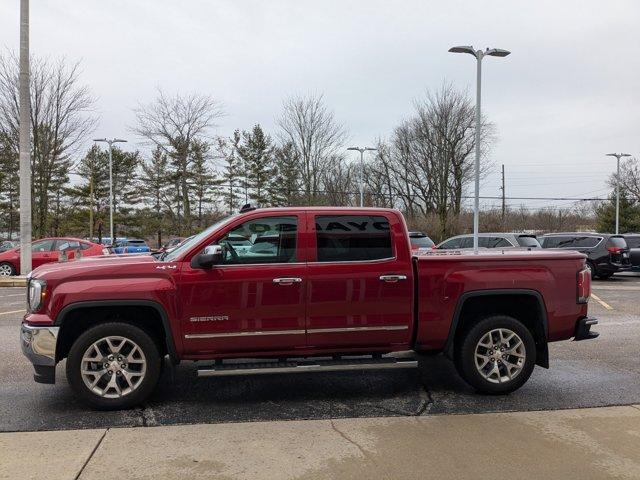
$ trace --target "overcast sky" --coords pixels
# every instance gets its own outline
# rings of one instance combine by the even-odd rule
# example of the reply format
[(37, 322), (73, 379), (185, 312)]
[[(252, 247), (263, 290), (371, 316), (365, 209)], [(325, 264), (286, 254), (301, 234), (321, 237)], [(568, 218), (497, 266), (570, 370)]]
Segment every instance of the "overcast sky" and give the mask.
[[(640, 157), (640, 27), (640, 4), (639, 0), (485, 1), (471, 0), (417, 1), (190, 0), (39, 0), (31, 2), (31, 52), (38, 56), (64, 57), (82, 63), (82, 78), (97, 98), (98, 136), (120, 136), (138, 142), (126, 129), (133, 121), (132, 106), (154, 99), (156, 86), (170, 93), (193, 92), (210, 94), (225, 104), (226, 113), (215, 133), (223, 135), (260, 123), (273, 134), (283, 98), (294, 93), (323, 92), (329, 106), (350, 131), (352, 144), (365, 145), (388, 136), (397, 123), (412, 112), (412, 102), (446, 81), (475, 94), (475, 66), (472, 56), (447, 53), (452, 45), (506, 48), (513, 53), (507, 58), (487, 58), (483, 64), (483, 112), (496, 124), (499, 137), (491, 155), (496, 171), (483, 182), (481, 195), (499, 195), (499, 165), (506, 164), (507, 196), (607, 196), (606, 177), (615, 167), (615, 160), (604, 156), (609, 151), (625, 151)], [(0, 45), (17, 51), (19, 36), (19, 0), (0, 1)], [(525, 204), (559, 206), (568, 202), (544, 201)]]

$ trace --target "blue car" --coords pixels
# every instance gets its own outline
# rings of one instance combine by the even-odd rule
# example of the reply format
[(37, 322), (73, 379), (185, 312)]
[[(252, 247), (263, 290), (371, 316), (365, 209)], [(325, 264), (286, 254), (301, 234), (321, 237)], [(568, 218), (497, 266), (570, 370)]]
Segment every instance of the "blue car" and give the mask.
[(115, 244), (112, 248), (112, 253), (117, 254), (146, 253), (150, 253), (150, 248), (144, 240), (138, 239), (126, 239), (124, 240), (116, 240)]

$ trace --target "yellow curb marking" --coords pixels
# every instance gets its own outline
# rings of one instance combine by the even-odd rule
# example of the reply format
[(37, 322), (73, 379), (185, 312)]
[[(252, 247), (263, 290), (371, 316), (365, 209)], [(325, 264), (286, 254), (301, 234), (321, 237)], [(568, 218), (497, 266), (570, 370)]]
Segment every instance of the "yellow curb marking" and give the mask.
[(592, 292), (590, 296), (594, 299), (607, 310), (613, 310), (613, 307), (611, 306), (607, 303), (600, 299), (597, 295)]

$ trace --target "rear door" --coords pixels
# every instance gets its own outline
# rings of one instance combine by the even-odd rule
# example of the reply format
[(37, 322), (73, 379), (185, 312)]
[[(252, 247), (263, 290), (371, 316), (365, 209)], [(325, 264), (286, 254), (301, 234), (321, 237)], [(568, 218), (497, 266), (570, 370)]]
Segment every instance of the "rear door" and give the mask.
[(627, 244), (630, 249), (630, 260), (634, 267), (640, 267), (640, 236), (629, 236), (624, 238), (626, 238)]
[(379, 214), (368, 213), (343, 215), (330, 210), (326, 212), (308, 212), (309, 243), (307, 325), (307, 342), (310, 347), (326, 349), (344, 348), (349, 349), (403, 345), (408, 345), (411, 337), (413, 287), (411, 257), (404, 224), (399, 217), (391, 213)]

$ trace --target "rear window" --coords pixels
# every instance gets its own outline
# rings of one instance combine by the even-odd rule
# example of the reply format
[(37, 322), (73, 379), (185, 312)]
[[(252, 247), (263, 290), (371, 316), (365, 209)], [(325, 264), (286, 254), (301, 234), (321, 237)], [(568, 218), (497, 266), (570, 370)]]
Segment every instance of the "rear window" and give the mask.
[(335, 216), (315, 216), (316, 227), (317, 261), (325, 262), (360, 261), (393, 258), (390, 227), (387, 218), (380, 216), (365, 216), (337, 215)]
[(516, 239), (519, 245), (523, 247), (532, 247), (539, 248), (540, 244), (536, 238), (532, 236), (516, 236)]
[(625, 249), (627, 248), (627, 243), (623, 237), (610, 237), (607, 242), (607, 247), (615, 247)]

